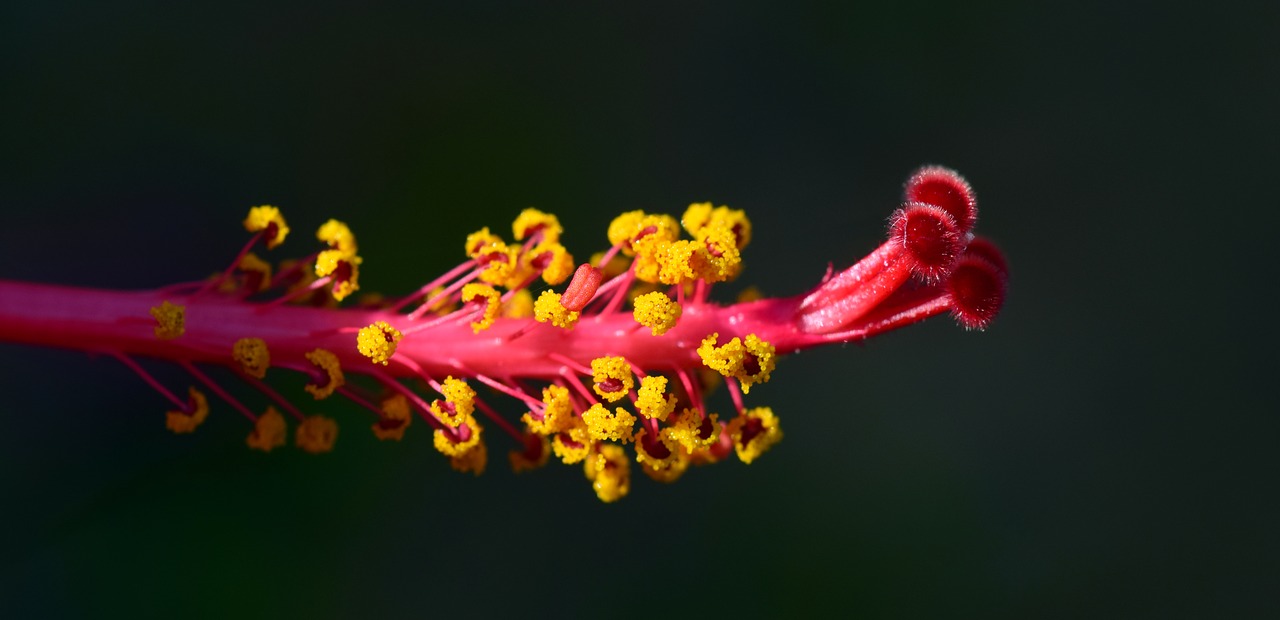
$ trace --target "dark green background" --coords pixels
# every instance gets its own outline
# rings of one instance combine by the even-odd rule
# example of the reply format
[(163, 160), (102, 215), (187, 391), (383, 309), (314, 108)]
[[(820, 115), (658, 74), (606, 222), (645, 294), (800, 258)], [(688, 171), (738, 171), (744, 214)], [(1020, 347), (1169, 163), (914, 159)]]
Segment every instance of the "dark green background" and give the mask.
[(171, 436), (161, 424), (165, 402), (110, 359), (0, 345), (0, 615), (414, 616), (450, 613), (642, 617), (764, 615), (832, 607), (855, 617), (1236, 617), (1277, 613), (1276, 403), (1261, 391), (1275, 371), (1272, 308), (1280, 12), (1274, 2), (1179, 9), (1164, 3), (883, 3), (839, 8), (681, 3), (622, 9), (594, 2), (544, 8), (475, 2), (469, 8), (396, 5), (178, 8), (172, 3), (8, 2), (0, 10), (0, 278), (143, 289), (220, 270), (245, 237), (238, 223), (249, 204), (282, 204), (299, 235), (280, 251), (308, 252), (310, 231), (328, 216), (348, 220), (363, 243), (365, 289), (404, 292), (457, 262), (463, 235), (485, 224), (501, 229), (526, 205), (554, 211), (568, 224), (567, 245), (582, 255), (602, 247), (609, 218), (628, 208), (675, 212), (700, 199), (747, 209), (758, 227), (745, 278), (773, 294), (796, 294), (819, 279), (829, 260), (843, 267), (877, 244), (906, 174), (922, 163), (947, 163), (970, 177), (984, 208), (978, 230), (1003, 244), (1013, 268), (1006, 311), (987, 333), (966, 333), (944, 318), (872, 341), (789, 357), (751, 399), (780, 413), (787, 439), (758, 462), (697, 469), (670, 488), (641, 478), (621, 504), (599, 504), (577, 467), (554, 466), (517, 479), (503, 467), (504, 439), (494, 436), (490, 471), (478, 480), (452, 473), (417, 426), (402, 445), (378, 444), (355, 408), (338, 408), (342, 437), (332, 455), (260, 454), (244, 449), (245, 422), (223, 405), (195, 436)]

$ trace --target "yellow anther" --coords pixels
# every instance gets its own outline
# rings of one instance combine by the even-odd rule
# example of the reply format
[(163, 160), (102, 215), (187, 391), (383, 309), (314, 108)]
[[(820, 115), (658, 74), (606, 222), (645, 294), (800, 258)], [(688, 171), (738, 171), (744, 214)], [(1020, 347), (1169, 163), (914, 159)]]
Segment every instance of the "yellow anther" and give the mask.
[(733, 234), (736, 248), (740, 250), (748, 245), (751, 239), (752, 231), (751, 222), (742, 210), (729, 209), (726, 205), (712, 209), (711, 203), (696, 203), (690, 205), (682, 217), (682, 223), (685, 229), (696, 239), (704, 239), (708, 229), (721, 228), (729, 231)]
[(432, 402), (430, 406), (433, 413), (446, 425), (454, 428), (471, 419), (474, 411), (474, 400), (476, 393), (464, 380), (454, 378), (450, 376), (441, 384), (441, 392), (445, 397), (444, 401), (437, 399)]
[(500, 237), (490, 233), (489, 228), (486, 227), (467, 236), (464, 247), (466, 255), (472, 258), (476, 258), (482, 251), (493, 244), (498, 244), (503, 243)]
[(532, 317), (534, 313), (534, 304), (532, 294), (526, 289), (521, 289), (510, 295), (512, 296), (502, 304), (501, 311), (501, 316), (506, 318), (523, 319)]
[(757, 407), (746, 411), (741, 415), (729, 422), (726, 432), (730, 433), (737, 456), (744, 463), (749, 464), (782, 439), (783, 435), (776, 417), (770, 407)]
[(495, 285), (506, 285), (518, 276), (519, 258), (519, 248), (508, 247), (505, 243), (499, 241), (487, 245), (473, 257), (486, 268), (477, 276), (483, 282)]
[(607, 237), (612, 246), (622, 245), (622, 252), (629, 256), (634, 254), (631, 248), (631, 243), (635, 234), (639, 229), (639, 224), (645, 215), (643, 211), (637, 209), (636, 211), (624, 212), (612, 220), (607, 230)]
[(159, 306), (150, 308), (150, 313), (155, 319), (157, 324), (154, 328), (154, 333), (157, 338), (163, 340), (175, 339), (185, 332), (185, 307), (172, 304), (165, 299)]
[(278, 208), (273, 206), (264, 205), (252, 207), (243, 223), (247, 231), (254, 233), (262, 231), (268, 249), (273, 249), (284, 241), (290, 230)]
[(698, 232), (710, 221), (713, 208), (713, 204), (709, 202), (690, 204), (684, 213), (681, 218), (681, 223), (685, 230), (689, 232), (692, 236), (696, 237)]
[(525, 449), (521, 450), (517, 449), (509, 451), (508, 458), (513, 472), (518, 473), (529, 471), (543, 467), (548, 462), (552, 447), (546, 437), (531, 434), (525, 436)]
[(313, 415), (305, 418), (296, 429), (295, 438), (295, 446), (311, 454), (319, 454), (331, 451), (337, 438), (338, 428), (335, 420), (321, 415)]
[(178, 434), (191, 433), (204, 422), (208, 415), (209, 411), (207, 400), (204, 394), (193, 387), (189, 387), (188, 411), (180, 410), (166, 412), (166, 427), (171, 431)]
[(374, 434), (379, 440), (401, 440), (405, 432), (412, 422), (412, 415), (408, 399), (402, 394), (396, 394), (384, 399), (381, 403), (382, 416), (371, 427)]
[(667, 469), (680, 458), (681, 446), (675, 439), (670, 437), (665, 433), (661, 433), (655, 437), (650, 437), (647, 427), (635, 436), (635, 445), (637, 456), (637, 461), (652, 469), (659, 470)]
[(584, 462), (584, 472), (587, 479), (591, 481), (594, 490), (601, 501), (609, 503), (620, 499), (628, 494), (630, 487), (630, 462), (622, 448), (612, 444), (603, 444)]
[(642, 238), (633, 244), (633, 253), (635, 257), (633, 267), (635, 276), (640, 282), (651, 283), (658, 283), (663, 264), (660, 259), (666, 255), (668, 248), (673, 242), (652, 235)]
[(669, 242), (662, 246), (662, 250), (654, 255), (659, 268), (658, 275), (658, 281), (663, 284), (670, 285), (679, 285), (696, 280), (701, 275), (694, 270), (697, 264), (700, 246), (697, 242), (686, 240), (678, 240)]
[(634, 415), (622, 408), (616, 408), (615, 413), (610, 413), (603, 405), (596, 403), (582, 414), (582, 420), (587, 426), (591, 439), (598, 441), (618, 441), (624, 443), (630, 442), (633, 438), (632, 431), (636, 419)]
[(245, 374), (258, 379), (263, 378), (270, 365), (270, 356), (267, 344), (260, 338), (241, 338), (234, 343), (232, 353), (233, 357), (240, 365)]
[(482, 441), (478, 441), (475, 446), (460, 455), (450, 457), (450, 465), (452, 469), (461, 473), (472, 473), (477, 476), (481, 475), (484, 471), (487, 465), (487, 447), (486, 443)]
[(335, 219), (331, 219), (319, 227), (316, 234), (317, 239), (327, 244), (330, 248), (344, 253), (349, 256), (354, 256), (357, 252), (357, 244), (354, 236), (346, 224)]
[[(451, 430), (448, 434), (444, 429), (439, 429), (434, 432), (434, 447), (443, 454), (450, 457), (457, 457), (462, 456), (477, 446), (480, 442), (480, 436), (483, 430), (478, 424), (473, 417), (467, 417), (456, 431)], [(456, 433), (464, 434), (465, 438), (456, 440), (449, 435)]]
[(287, 430), (285, 418), (273, 407), (268, 406), (266, 411), (255, 421), (254, 430), (246, 437), (246, 443), (250, 448), (268, 452), (285, 444), (287, 440)]
[(669, 395), (665, 394), (668, 381), (664, 376), (651, 375), (642, 378), (635, 405), (638, 411), (647, 418), (653, 418), (663, 422), (667, 417), (674, 409), (678, 398), (673, 394)]
[(593, 388), (596, 393), (610, 402), (615, 402), (627, 395), (634, 386), (631, 368), (624, 358), (618, 357), (605, 356), (592, 360), (591, 365), (594, 383)]
[(470, 323), (475, 334), (492, 326), (499, 314), (501, 303), (501, 295), (491, 286), (485, 284), (469, 283), (462, 287), (461, 298), (464, 303), (468, 303), (474, 300), (478, 300), (484, 303), (483, 311), (479, 320)]
[(339, 358), (330, 351), (323, 349), (315, 349), (305, 354), (306, 359), (326, 373), (327, 379), (324, 383), (309, 383), (303, 388), (318, 400), (326, 398), (345, 384), (345, 378), (341, 368)]
[(641, 462), (641, 470), (652, 480), (663, 483), (672, 483), (679, 479), (687, 470), (690, 463), (690, 457), (681, 450), (675, 450), (671, 459), (665, 468), (657, 468), (648, 460)]
[(571, 397), (568, 389), (558, 385), (552, 385), (543, 389), (543, 401), (546, 405), (540, 417), (536, 417), (530, 412), (525, 413), (521, 419), (532, 432), (541, 435), (549, 435), (566, 430), (572, 426), (575, 419)]
[(724, 345), (717, 347), (718, 333), (714, 333), (703, 339), (697, 351), (705, 366), (717, 371), (725, 377), (735, 376), (741, 372), (745, 350), (740, 340), (736, 337)]
[(270, 286), (273, 270), (271, 264), (263, 260), (254, 253), (248, 252), (240, 260), (236, 269), (245, 275), (244, 283), (246, 287), (255, 292), (266, 290)]
[(520, 213), (514, 221), (512, 226), (514, 237), (518, 241), (539, 231), (543, 234), (543, 241), (557, 242), (564, 230), (556, 216), (533, 208), (527, 208)]
[(534, 303), (534, 317), (538, 322), (545, 323), (549, 322), (558, 327), (566, 329), (572, 329), (578, 320), (580, 313), (576, 311), (571, 311), (563, 307), (560, 302), (561, 294), (545, 289)]
[(651, 334), (655, 336), (664, 334), (676, 324), (682, 313), (682, 307), (663, 292), (655, 291), (638, 296), (633, 301), (634, 310), (633, 316), (637, 323), (650, 328)]
[(576, 268), (573, 256), (559, 243), (545, 241), (535, 246), (528, 254), (533, 267), (542, 269), (541, 277), (547, 284), (558, 285), (573, 275)]
[(357, 347), (359, 352), (369, 358), (373, 363), (386, 365), (395, 352), (398, 344), (402, 337), (401, 333), (384, 321), (379, 321), (360, 329), (357, 338)]
[(751, 385), (767, 382), (776, 365), (776, 354), (774, 346), (752, 334), (747, 335), (745, 345), (737, 336), (721, 347), (714, 346), (719, 334), (712, 334), (703, 340), (697, 351), (706, 366), (727, 377), (733, 377), (739, 380), (744, 393), (749, 393)]
[(332, 293), (335, 300), (340, 301), (358, 289), (359, 264), (363, 261), (359, 256), (345, 253), (341, 250), (332, 249), (320, 252), (316, 257), (315, 274), (319, 277), (331, 277), (333, 282)]
[(771, 372), (775, 369), (777, 357), (775, 347), (771, 344), (759, 338), (754, 334), (749, 334), (746, 338), (744, 360), (742, 370), (737, 376), (741, 383), (743, 392), (748, 394), (751, 385), (758, 383), (766, 383), (770, 378)]
[(719, 439), (720, 427), (717, 414), (710, 414), (704, 418), (698, 410), (686, 407), (677, 417), (674, 425), (664, 431), (666, 435), (680, 444), (686, 454), (691, 454), (698, 450), (707, 448), (715, 444)]
[(554, 454), (566, 464), (572, 464), (580, 462), (589, 454), (594, 444), (591, 438), (590, 433), (585, 423), (579, 417), (573, 417), (568, 428), (556, 434), (552, 441), (552, 447)]
[(733, 232), (722, 226), (709, 226), (703, 230), (703, 235), (693, 243), (698, 245), (698, 250), (691, 262), (697, 276), (711, 282), (720, 282), (734, 279), (741, 273), (742, 263), (740, 251), (737, 246)]
[(642, 211), (632, 211), (621, 214), (612, 221), (606, 233), (612, 246), (622, 244), (622, 252), (628, 256), (635, 255), (636, 250), (633, 246), (639, 241), (647, 239), (651, 241), (673, 241), (679, 238), (679, 224), (672, 216), (657, 214), (646, 214)]

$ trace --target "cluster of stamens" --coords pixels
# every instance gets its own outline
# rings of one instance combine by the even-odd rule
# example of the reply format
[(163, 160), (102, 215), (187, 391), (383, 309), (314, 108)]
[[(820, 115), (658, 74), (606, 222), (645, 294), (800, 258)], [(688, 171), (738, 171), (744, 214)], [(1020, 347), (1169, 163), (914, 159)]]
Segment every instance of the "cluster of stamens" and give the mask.
[[(783, 438), (777, 417), (768, 406), (747, 407), (744, 396), (770, 379), (780, 356), (809, 346), (860, 339), (948, 311), (966, 328), (987, 327), (1003, 303), (1006, 267), (997, 247), (972, 235), (977, 203), (967, 183), (952, 171), (930, 166), (908, 179), (904, 203), (890, 218), (889, 239), (866, 258), (801, 296), (718, 304), (710, 299), (713, 285), (738, 278), (753, 230), (744, 212), (702, 202), (688, 206), (681, 218), (635, 211), (617, 217), (607, 229), (608, 247), (580, 264), (561, 243), (564, 229), (555, 215), (528, 208), (513, 221), (511, 243), (485, 227), (465, 237), (463, 262), (400, 299), (361, 295), (349, 310), (334, 307), (359, 290), (360, 259), (354, 234), (344, 223), (331, 219), (316, 231), (323, 248), (300, 260), (272, 263), (250, 251), (259, 244), (272, 251), (291, 231), (276, 207), (253, 207), (243, 224), (253, 237), (224, 271), (206, 280), (150, 291), (146, 307), (107, 337), (97, 338), (93, 347), (115, 355), (174, 404), (165, 422), (176, 433), (193, 432), (210, 413), (205, 393), (194, 387), (180, 400), (133, 359), (136, 355), (175, 360), (203, 386), (253, 422), (245, 443), (266, 452), (288, 443), (287, 414), (294, 418), (294, 444), (308, 453), (327, 453), (337, 441), (337, 421), (303, 412), (265, 382), (276, 371), (300, 372), (311, 378), (305, 389), (316, 401), (337, 395), (370, 412), (372, 433), (380, 440), (402, 441), (416, 416), (432, 430), (432, 443), (457, 471), (482, 473), (488, 461), (486, 425), (510, 437), (509, 463), (516, 472), (539, 468), (552, 459), (581, 467), (600, 499), (609, 502), (628, 494), (633, 461), (651, 479), (672, 483), (691, 466), (720, 462), (732, 454), (749, 464)], [(259, 414), (220, 387), (201, 367), (226, 365), (265, 396), (266, 408)], [(720, 383), (727, 388), (731, 416), (714, 412), (707, 396)]]

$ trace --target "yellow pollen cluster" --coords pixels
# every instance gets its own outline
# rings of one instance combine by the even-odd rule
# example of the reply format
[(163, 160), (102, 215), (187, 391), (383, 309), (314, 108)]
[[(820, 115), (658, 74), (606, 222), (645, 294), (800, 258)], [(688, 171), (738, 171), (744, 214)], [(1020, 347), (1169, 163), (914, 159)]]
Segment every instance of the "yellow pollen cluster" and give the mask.
[(618, 441), (625, 443), (632, 441), (632, 431), (636, 418), (629, 412), (622, 408), (616, 408), (615, 413), (611, 414), (603, 405), (596, 403), (582, 414), (582, 420), (587, 426), (591, 438), (597, 441)]
[(358, 289), (359, 267), (362, 261), (361, 257), (336, 249), (321, 251), (317, 256), (315, 266), (315, 273), (317, 277), (333, 277), (332, 296), (337, 301), (341, 301)]
[(505, 285), (517, 278), (519, 252), (517, 248), (508, 247), (505, 243), (499, 240), (488, 243), (472, 257), (484, 264), (486, 268), (479, 274), (479, 279), (484, 282), (495, 285)]
[(408, 399), (402, 394), (396, 394), (383, 400), (381, 404), (382, 417), (371, 426), (374, 436), (383, 441), (392, 440), (397, 441), (401, 440), (405, 432), (411, 423), (412, 417)]
[(384, 321), (378, 321), (359, 330), (357, 337), (357, 347), (359, 352), (369, 358), (373, 363), (386, 365), (395, 352), (398, 344), (402, 337), (401, 333)]
[(546, 405), (540, 418), (536, 417), (530, 412), (524, 414), (521, 418), (530, 431), (539, 435), (551, 435), (568, 429), (574, 420), (574, 412), (571, 397), (567, 388), (557, 385), (552, 385), (542, 389), (543, 401)]
[(537, 231), (542, 233), (544, 241), (557, 242), (563, 232), (563, 228), (556, 216), (533, 208), (527, 208), (522, 211), (513, 222), (512, 228), (515, 240), (521, 240)]
[(776, 351), (772, 345), (753, 334), (748, 335), (744, 344), (737, 336), (723, 346), (715, 346), (719, 333), (713, 333), (702, 341), (697, 351), (706, 366), (727, 377), (733, 377), (739, 380), (744, 393), (748, 393), (752, 384), (767, 382), (776, 366)]
[(650, 328), (651, 334), (655, 336), (664, 334), (676, 324), (682, 313), (682, 307), (663, 292), (655, 291), (636, 297), (633, 301), (634, 310), (633, 315), (637, 323)]
[(573, 275), (576, 267), (573, 256), (559, 242), (549, 241), (544, 241), (534, 247), (529, 253), (530, 259), (546, 263), (541, 274), (542, 279), (549, 285), (557, 285), (563, 282)]
[(680, 450), (674, 450), (665, 467), (657, 467), (655, 462), (648, 460), (640, 461), (639, 456), (640, 451), (637, 449), (637, 459), (641, 464), (642, 471), (652, 480), (663, 483), (672, 483), (679, 479), (687, 470), (691, 461), (690, 457)]
[(679, 226), (672, 217), (664, 215), (652, 215), (637, 211), (622, 214), (611, 223), (608, 234), (611, 243), (622, 248), (623, 254), (634, 257), (635, 276), (640, 282), (670, 285), (689, 285), (701, 279), (711, 283), (734, 279), (741, 271), (741, 251), (750, 237), (750, 223), (742, 211), (730, 210), (726, 207), (712, 208), (709, 202), (689, 206), (684, 217), (684, 224), (693, 240), (679, 240)]
[(580, 417), (572, 417), (570, 421), (570, 426), (555, 435), (552, 441), (552, 448), (555, 455), (565, 464), (574, 464), (582, 461), (591, 450), (594, 445), (587, 427)]
[(611, 503), (627, 495), (630, 489), (630, 463), (622, 448), (612, 444), (602, 444), (595, 453), (585, 460), (584, 472), (588, 480), (592, 482), (593, 488), (601, 501)]
[(461, 457), (476, 447), (480, 443), (481, 428), (472, 416), (462, 421), (469, 430), (469, 434), (466, 439), (457, 442), (443, 430), (435, 430), (434, 435), (434, 447), (443, 454), (450, 457)]
[[(720, 427), (717, 414), (708, 414), (709, 422), (704, 421), (702, 414), (695, 409), (685, 408), (678, 416), (675, 423), (671, 428), (667, 429), (667, 433), (682, 446), (686, 454), (691, 454), (698, 450), (705, 449), (719, 441)], [(708, 431), (704, 434), (704, 424)]]
[(751, 240), (752, 230), (750, 221), (743, 211), (730, 209), (724, 205), (713, 209), (712, 203), (692, 203), (683, 214), (681, 222), (685, 229), (696, 239), (705, 239), (711, 230), (720, 229), (733, 232), (735, 245), (738, 250), (745, 248)]
[(534, 319), (542, 323), (550, 323), (558, 327), (571, 330), (578, 320), (581, 313), (575, 311), (571, 311), (563, 307), (560, 302), (561, 294), (545, 289), (534, 303)]
[(744, 463), (749, 464), (782, 439), (783, 435), (776, 417), (770, 407), (757, 407), (746, 411), (729, 423), (726, 430), (732, 439), (735, 450), (740, 460)]
[(641, 378), (641, 386), (638, 391), (638, 396), (635, 404), (638, 411), (645, 417), (665, 421), (668, 415), (674, 410), (677, 400), (676, 395), (665, 395), (668, 380), (661, 376), (652, 375)]
[(301, 449), (312, 454), (325, 453), (331, 451), (336, 440), (338, 428), (335, 420), (321, 415), (313, 415), (305, 418), (297, 428), (295, 434), (295, 444)]
[(482, 298), (485, 304), (480, 320), (469, 323), (475, 334), (492, 326), (499, 314), (501, 302), (501, 296), (493, 287), (485, 284), (470, 283), (463, 286), (461, 296), (462, 302), (467, 303), (478, 298)]
[(185, 307), (172, 304), (165, 299), (159, 306), (150, 308), (150, 313), (156, 321), (154, 332), (156, 338), (163, 340), (175, 339), (185, 332)]
[(441, 405), (439, 399), (432, 402), (430, 407), (433, 413), (445, 424), (455, 429), (464, 422), (470, 419), (474, 411), (474, 400), (476, 393), (464, 380), (454, 378), (449, 375), (441, 385), (441, 392), (445, 397), (445, 401), (449, 406)]
[(677, 285), (692, 281), (701, 276), (695, 268), (699, 247), (697, 243), (687, 240), (678, 240), (654, 245), (654, 257), (658, 266), (657, 282), (667, 285)]
[(320, 400), (328, 397), (337, 389), (345, 385), (345, 378), (341, 368), (339, 358), (330, 351), (323, 349), (315, 349), (305, 354), (305, 358), (326, 373), (327, 381), (322, 385), (309, 383), (304, 386), (306, 391), (313, 395), (315, 399)]
[(166, 412), (166, 427), (171, 431), (177, 434), (191, 433), (207, 418), (209, 411), (207, 399), (204, 394), (193, 387), (189, 387), (189, 406), (190, 412), (179, 410)]
[[(607, 356), (594, 359), (591, 363), (594, 384), (593, 389), (596, 393), (609, 402), (615, 402), (626, 396), (634, 386), (630, 364), (622, 357), (615, 357)], [(619, 389), (607, 390), (602, 388), (615, 386)], [(601, 386), (606, 382), (611, 385)]]
[(696, 255), (695, 268), (699, 275), (710, 282), (720, 282), (734, 279), (740, 274), (742, 263), (740, 250), (735, 241), (735, 237), (732, 231), (723, 227), (711, 226), (704, 229), (697, 242), (702, 244)]
[(656, 241), (668, 242), (676, 240), (679, 236), (679, 223), (669, 215), (657, 214), (648, 214), (638, 210), (621, 214), (612, 221), (607, 231), (607, 236), (611, 245), (620, 246), (624, 255), (633, 256), (638, 253), (637, 243)]
[(354, 236), (348, 226), (344, 223), (335, 219), (330, 219), (318, 229), (316, 235), (317, 239), (327, 244), (333, 249), (353, 257), (357, 252), (357, 244)]
[(465, 242), (464, 249), (466, 255), (474, 259), (481, 255), (483, 250), (488, 246), (495, 243), (503, 243), (500, 237), (491, 233), (488, 227), (485, 227), (480, 230), (468, 235)]
[(716, 344), (719, 334), (713, 333), (703, 339), (697, 351), (705, 366), (714, 370), (727, 377), (737, 375), (741, 370), (744, 354), (744, 348), (740, 340), (736, 337), (724, 345), (717, 348)]
[(256, 338), (241, 338), (234, 343), (232, 354), (234, 359), (241, 364), (242, 371), (247, 375), (255, 378), (262, 379), (270, 365), (270, 357), (268, 347), (262, 339)]
[(268, 406), (266, 411), (255, 420), (254, 429), (246, 438), (246, 443), (249, 448), (269, 452), (276, 448), (284, 445), (287, 440), (287, 429), (285, 419), (274, 407)]
[(264, 205), (252, 207), (243, 223), (247, 231), (254, 233), (262, 231), (267, 231), (265, 239), (268, 249), (273, 249), (284, 241), (290, 230), (278, 208), (273, 206)]
[(681, 454), (678, 442), (667, 433), (660, 433), (657, 437), (649, 438), (648, 429), (643, 429), (635, 438), (635, 444), (638, 462), (651, 469), (658, 470), (665, 470), (680, 458)]

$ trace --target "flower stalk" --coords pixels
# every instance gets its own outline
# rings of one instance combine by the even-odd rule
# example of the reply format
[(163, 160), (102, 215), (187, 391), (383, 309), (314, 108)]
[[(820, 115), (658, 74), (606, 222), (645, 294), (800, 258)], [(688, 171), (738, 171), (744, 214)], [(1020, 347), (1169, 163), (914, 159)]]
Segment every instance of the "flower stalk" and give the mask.
[[(632, 211), (616, 218), (608, 232), (610, 245), (590, 261), (578, 264), (559, 241), (564, 230), (555, 216), (528, 208), (512, 226), (516, 243), (510, 245), (486, 228), (467, 237), (466, 260), (402, 299), (363, 301), (341, 310), (335, 304), (358, 290), (359, 258), (354, 236), (342, 223), (330, 219), (316, 234), (329, 247), (308, 257), (313, 269), (285, 263), (273, 268), (249, 251), (258, 243), (274, 249), (290, 230), (275, 207), (254, 207), (244, 224), (252, 237), (225, 271), (205, 281), (145, 291), (119, 291), (0, 280), (0, 340), (107, 354), (124, 362), (180, 410), (168, 412), (170, 428), (195, 429), (195, 400), (185, 403), (139, 367), (134, 357), (170, 360), (254, 423), (247, 444), (266, 452), (284, 443), (286, 421), (272, 408), (278, 405), (297, 419), (295, 444), (311, 453), (327, 452), (337, 439), (336, 421), (307, 415), (267, 385), (271, 373), (300, 372), (313, 379), (306, 389), (316, 400), (336, 394), (377, 415), (372, 431), (381, 439), (400, 440), (416, 415), (434, 431), (434, 444), (457, 470), (481, 473), (487, 464), (486, 423), (512, 438), (509, 460), (516, 471), (539, 467), (553, 454), (567, 464), (580, 463), (601, 500), (614, 501), (630, 489), (630, 461), (622, 447), (634, 442), (635, 461), (653, 480), (674, 481), (691, 465), (718, 462), (734, 452), (748, 464), (782, 438), (778, 419), (768, 407), (748, 408), (753, 386), (768, 382), (780, 356), (823, 344), (860, 340), (946, 312), (970, 330), (988, 327), (1003, 303), (1007, 268), (997, 246), (972, 234), (977, 205), (968, 183), (950, 170), (929, 166), (907, 180), (904, 204), (891, 216), (888, 240), (868, 256), (801, 295), (724, 304), (709, 301), (714, 284), (738, 278), (752, 230), (743, 212), (704, 203), (691, 205), (681, 219)], [(263, 393), (267, 411), (260, 416), (230, 397), (199, 366), (228, 366)], [(734, 416), (709, 412), (706, 395), (717, 380), (727, 383)], [(525, 411), (519, 428), (486, 399), (507, 400)], [(424, 381), (440, 398), (434, 398), (404, 379)], [(535, 300), (528, 288), (540, 279), (548, 286)], [(359, 374), (372, 379), (372, 389), (348, 381)]]

